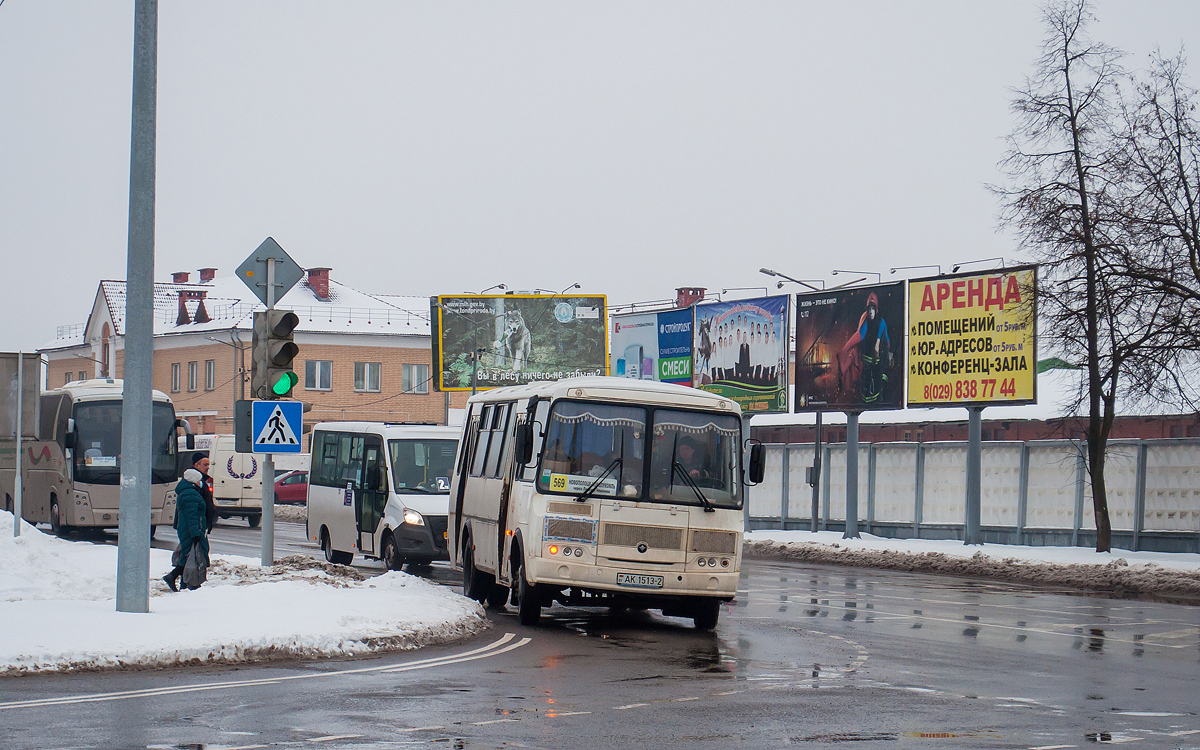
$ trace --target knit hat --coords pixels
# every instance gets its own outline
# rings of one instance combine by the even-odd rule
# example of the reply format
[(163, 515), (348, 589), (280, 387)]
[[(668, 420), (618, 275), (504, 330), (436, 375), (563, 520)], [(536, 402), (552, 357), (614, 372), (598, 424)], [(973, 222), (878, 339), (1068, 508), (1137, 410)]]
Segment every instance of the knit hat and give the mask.
[(193, 453), (191, 457), (191, 462), (193, 466), (201, 460), (209, 457), (208, 453), (203, 451), (198, 451)]
[(184, 480), (194, 485), (200, 485), (203, 480), (203, 476), (197, 469), (187, 469), (182, 476)]

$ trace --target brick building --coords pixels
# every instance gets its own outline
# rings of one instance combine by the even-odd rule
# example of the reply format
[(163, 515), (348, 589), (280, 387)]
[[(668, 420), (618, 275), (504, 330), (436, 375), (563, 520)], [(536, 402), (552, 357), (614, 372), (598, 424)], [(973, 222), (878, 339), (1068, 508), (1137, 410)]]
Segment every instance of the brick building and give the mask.
[[(378, 421), (417, 421), (445, 423), (450, 408), (463, 408), (468, 394), (456, 393), (450, 397), (431, 388), (431, 351), (428, 297), (366, 294), (331, 279), (329, 268), (312, 268), (275, 306), (294, 311), (300, 319), (294, 337), (299, 350), (294, 364), (300, 379), (292, 397), (314, 404), (305, 422), (347, 419)], [(250, 352), (254, 311), (264, 307), (236, 275), (217, 277), (215, 268), (202, 268), (193, 283), (188, 272), (174, 273), (172, 282), (154, 284), (154, 387), (170, 395), (179, 415), (187, 418), (197, 433), (233, 433), (233, 401), (249, 395)], [(125, 281), (101, 281), (87, 322), (59, 328), (57, 338), (38, 351), (47, 359), (45, 387), (54, 388), (68, 382), (95, 377), (122, 378), (124, 366)]]

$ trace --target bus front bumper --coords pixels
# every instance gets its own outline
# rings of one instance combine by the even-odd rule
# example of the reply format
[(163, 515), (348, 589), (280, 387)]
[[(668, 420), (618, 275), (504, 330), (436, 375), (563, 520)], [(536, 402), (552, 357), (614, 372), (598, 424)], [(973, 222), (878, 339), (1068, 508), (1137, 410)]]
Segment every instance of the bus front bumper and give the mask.
[[(709, 597), (732, 599), (736, 594), (739, 575), (738, 570), (706, 571), (667, 569), (658, 570), (610, 565), (595, 565), (542, 558), (528, 560), (530, 578), (534, 583), (563, 588), (574, 587), (628, 596), (653, 598), (682, 596)], [(619, 574), (634, 576), (652, 576), (651, 585), (631, 585), (617, 582)], [(662, 587), (654, 585), (656, 577), (662, 577)]]

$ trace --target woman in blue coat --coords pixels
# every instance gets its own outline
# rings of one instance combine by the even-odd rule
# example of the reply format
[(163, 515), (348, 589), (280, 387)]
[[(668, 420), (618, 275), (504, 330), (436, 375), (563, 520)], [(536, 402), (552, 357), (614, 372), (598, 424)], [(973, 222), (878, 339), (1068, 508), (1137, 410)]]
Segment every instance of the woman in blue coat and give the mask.
[(180, 545), (178, 563), (163, 579), (172, 591), (177, 591), (176, 581), (182, 573), (192, 546), (198, 544), (207, 561), (209, 550), (207, 535), (207, 528), (206, 504), (199, 488), (203, 481), (203, 475), (195, 469), (187, 469), (176, 487), (176, 510), (174, 526), (177, 532)]

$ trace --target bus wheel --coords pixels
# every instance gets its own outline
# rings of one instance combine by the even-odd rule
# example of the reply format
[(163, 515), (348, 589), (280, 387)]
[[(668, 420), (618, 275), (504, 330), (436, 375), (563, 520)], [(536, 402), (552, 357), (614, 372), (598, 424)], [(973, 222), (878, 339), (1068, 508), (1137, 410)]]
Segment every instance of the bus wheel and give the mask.
[(382, 548), (382, 559), (386, 566), (389, 570), (398, 571), (402, 568), (405, 562), (404, 557), (400, 554), (398, 546), (393, 534), (389, 532), (385, 532)]
[(693, 605), (693, 617), (694, 625), (697, 630), (710, 631), (716, 627), (719, 618), (720, 608), (720, 600), (713, 598), (703, 598), (695, 601)]
[(13, 501), (12, 497), (6, 494), (5, 499), (5, 510), (8, 512), (13, 513), (14, 511)]
[(53, 533), (58, 536), (64, 536), (70, 531), (70, 527), (62, 523), (60, 508), (57, 499), (52, 499), (50, 511), (50, 521)]
[(499, 584), (492, 584), (488, 591), (486, 599), (486, 603), (489, 608), (501, 611), (504, 611), (510, 594), (509, 588)]
[(487, 584), (482, 573), (476, 569), (474, 563), (473, 547), (470, 537), (465, 540), (462, 566), (463, 570), (463, 595), (482, 603), (486, 600)]
[(540, 593), (537, 586), (528, 583), (522, 567), (516, 571), (518, 594), (518, 619), (521, 624), (527, 626), (536, 626), (540, 621), (542, 605), (540, 599)]
[(150, 527), (150, 537), (152, 540), (154, 539), (157, 527), (156, 525), (152, 524)]
[(261, 514), (252, 514), (247, 517), (248, 524), (250, 528), (256, 528), (260, 525), (261, 519)]

